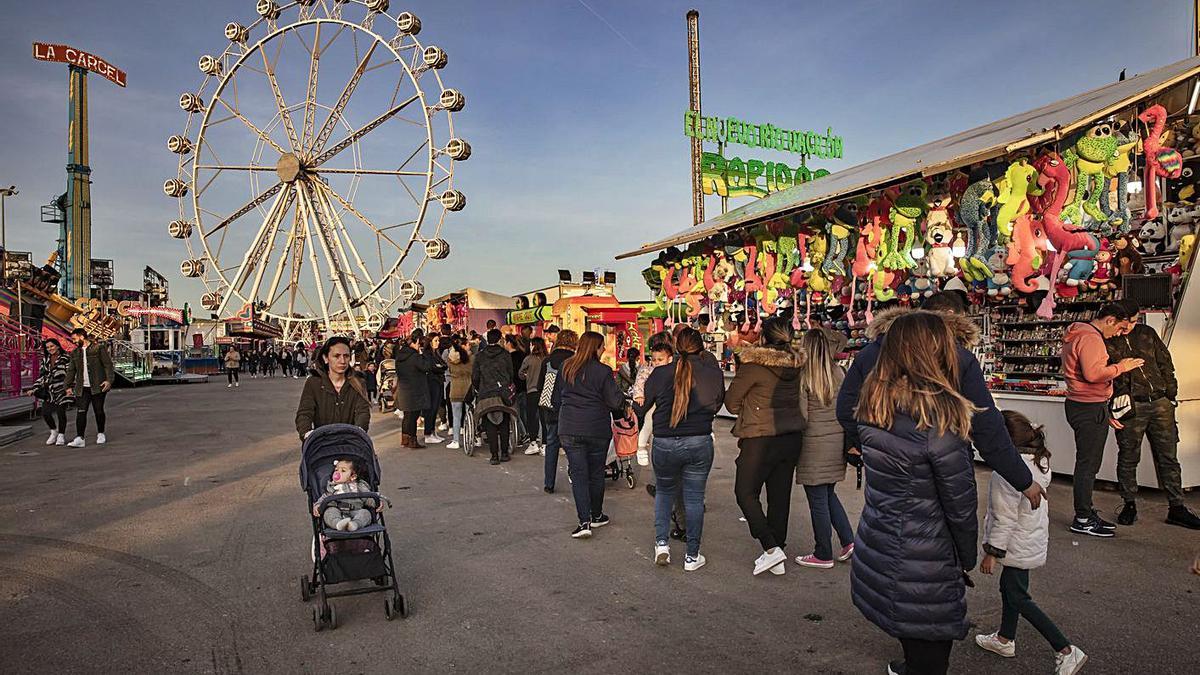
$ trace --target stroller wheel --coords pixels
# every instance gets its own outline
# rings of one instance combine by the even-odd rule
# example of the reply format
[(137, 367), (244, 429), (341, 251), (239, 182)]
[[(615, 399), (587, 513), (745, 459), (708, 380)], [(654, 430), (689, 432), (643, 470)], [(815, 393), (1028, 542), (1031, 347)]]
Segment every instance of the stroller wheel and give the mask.
[(300, 576), (301, 595), (302, 601), (306, 602), (310, 600), (312, 596), (312, 588), (307, 576)]
[(402, 618), (408, 618), (409, 613), (405, 596), (397, 592), (392, 601), (394, 612)]
[(316, 608), (312, 608), (312, 618), (314, 626), (314, 630), (319, 633), (324, 627), (324, 623), (323, 618)]
[(627, 472), (625, 477), (627, 485), (629, 489), (634, 489), (636, 485), (636, 479), (635, 475), (631, 472)]
[(390, 621), (394, 619), (396, 615), (393, 611), (392, 606), (392, 600), (385, 600), (385, 616), (386, 620)]
[(325, 618), (325, 623), (328, 628), (332, 630), (337, 628), (336, 613), (332, 605), (326, 607)]

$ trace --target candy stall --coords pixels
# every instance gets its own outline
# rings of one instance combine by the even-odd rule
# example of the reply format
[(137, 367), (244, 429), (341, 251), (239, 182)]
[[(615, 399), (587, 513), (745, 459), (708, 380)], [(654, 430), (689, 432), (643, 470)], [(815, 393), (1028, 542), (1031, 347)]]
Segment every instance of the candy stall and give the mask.
[[(1190, 290), (1196, 220), (1200, 220), (1200, 116), (1196, 109), (1200, 60), (1198, 56), (768, 195), (700, 224), (618, 256), (654, 255), (643, 274), (658, 309), (671, 321), (687, 321), (702, 328), (713, 342), (732, 347), (755, 338), (760, 321), (769, 316), (786, 316), (796, 330), (823, 325), (843, 331), (848, 339), (846, 361), (867, 341), (866, 327), (881, 308), (916, 305), (939, 290), (963, 293), (983, 336), (975, 349), (999, 407), (1018, 409), (1046, 427), (1055, 473), (1072, 473), (1075, 441), (1064, 417), (1060, 351), (1062, 333), (1072, 321), (1088, 320), (1104, 302), (1134, 297), (1143, 309), (1142, 320), (1154, 327), (1169, 345), (1180, 379), (1178, 418), (1182, 439), (1200, 436), (1200, 376), (1183, 366), (1200, 354), (1200, 290)], [(1178, 448), (1185, 488), (1200, 485), (1200, 446), (1185, 442)], [(1115, 441), (1111, 440), (1099, 478), (1115, 481)], [(1147, 447), (1137, 477), (1143, 485), (1157, 485)]]

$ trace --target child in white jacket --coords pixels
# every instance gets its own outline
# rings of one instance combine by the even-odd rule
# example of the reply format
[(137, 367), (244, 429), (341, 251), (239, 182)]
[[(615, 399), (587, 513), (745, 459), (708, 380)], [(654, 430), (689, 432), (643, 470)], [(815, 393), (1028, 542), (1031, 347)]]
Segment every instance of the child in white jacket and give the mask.
[[(1087, 660), (1086, 654), (1067, 639), (1049, 617), (1044, 614), (1029, 594), (1029, 571), (1045, 565), (1048, 545), (1048, 504), (1044, 498), (1040, 508), (1033, 510), (1014, 487), (994, 472), (990, 478), (987, 515), (984, 530), (984, 558), (979, 569), (985, 574), (992, 574), (998, 561), (1003, 567), (1000, 578), (1003, 611), (1000, 628), (996, 633), (976, 636), (976, 642), (979, 647), (1004, 657), (1015, 657), (1015, 637), (1019, 618), (1023, 617), (1038, 630), (1056, 652), (1056, 675), (1075, 675)], [(1050, 485), (1049, 456), (1042, 428), (1033, 426), (1025, 415), (1007, 409), (1003, 413), (1009, 433), (1036, 481), (1045, 489)]]

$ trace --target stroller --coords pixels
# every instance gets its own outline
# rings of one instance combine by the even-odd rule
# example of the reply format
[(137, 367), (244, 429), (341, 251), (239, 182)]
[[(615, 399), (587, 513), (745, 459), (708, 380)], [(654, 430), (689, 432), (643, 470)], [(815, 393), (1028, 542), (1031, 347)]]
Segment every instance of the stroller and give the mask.
[(639, 427), (636, 418), (630, 414), (623, 418), (612, 422), (613, 435), (609, 458), (606, 468), (606, 477), (615, 482), (624, 479), (628, 489), (634, 489), (636, 485), (636, 475), (632, 459), (636, 456), (638, 443)]
[[(300, 576), (301, 597), (306, 602), (316, 595), (321, 605), (311, 611), (315, 630), (337, 627), (336, 615), (327, 598), (389, 591), (392, 596), (385, 601), (385, 616), (389, 621), (397, 616), (404, 617), (408, 614), (405, 598), (399, 590), (389, 539), (382, 512), (377, 511), (371, 524), (356, 531), (342, 531), (326, 527), (322, 518), (312, 515), (314, 504), (320, 513), (326, 505), (340, 500), (372, 498), (391, 507), (390, 500), (378, 493), (380, 470), (370, 437), (361, 428), (346, 424), (332, 424), (315, 429), (304, 442), (299, 473), (301, 486), (308, 494), (308, 509), (313, 531), (313, 567), (311, 576)], [(360, 472), (359, 478), (372, 487), (372, 492), (325, 495), (325, 488), (332, 475), (334, 460), (343, 458), (354, 460)], [(374, 585), (327, 592), (327, 585), (370, 579)]]
[(376, 374), (378, 393), (378, 403), (380, 412), (388, 412), (394, 408), (393, 392), (395, 387), (396, 378), (395, 371), (395, 363), (394, 359), (385, 359), (380, 363)]

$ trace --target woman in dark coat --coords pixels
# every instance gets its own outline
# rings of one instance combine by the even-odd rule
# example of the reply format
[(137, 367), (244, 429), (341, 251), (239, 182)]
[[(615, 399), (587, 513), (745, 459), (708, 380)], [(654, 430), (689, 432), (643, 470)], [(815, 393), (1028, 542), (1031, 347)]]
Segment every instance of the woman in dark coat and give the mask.
[(417, 435), (417, 419), (429, 406), (428, 374), (432, 368), (428, 358), (418, 350), (424, 334), (417, 329), (410, 337), (408, 342), (399, 346), (395, 353), (395, 380), (394, 397), (395, 409), (403, 412), (401, 443), (402, 447), (418, 449), (425, 447)]
[(967, 635), (965, 576), (975, 565), (978, 533), (976, 488), (968, 438), (973, 414), (978, 410), (958, 391), (959, 373), (953, 333), (938, 313), (919, 311), (906, 314), (893, 322), (874, 368), (864, 384), (857, 412), (859, 438), (866, 470), (865, 504), (856, 538), (851, 577), (852, 601), (867, 619), (901, 642), (905, 660), (891, 663), (888, 671), (910, 675), (941, 675), (946, 673), (952, 644)]
[(445, 440), (436, 434), (436, 421), (438, 412), (442, 407), (445, 391), (445, 377), (448, 366), (440, 354), (440, 338), (436, 335), (425, 338), (422, 342), (422, 354), (426, 359), (430, 366), (427, 376), (427, 382), (429, 401), (427, 408), (423, 411), (425, 443), (441, 443)]
[(370, 423), (370, 404), (366, 391), (358, 377), (354, 375), (350, 365), (351, 357), (349, 340), (344, 337), (332, 337), (327, 340), (315, 357), (315, 365), (305, 382), (295, 418), (297, 431), (302, 441), (314, 429), (330, 424), (352, 424), (368, 432)]

